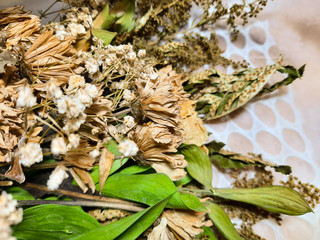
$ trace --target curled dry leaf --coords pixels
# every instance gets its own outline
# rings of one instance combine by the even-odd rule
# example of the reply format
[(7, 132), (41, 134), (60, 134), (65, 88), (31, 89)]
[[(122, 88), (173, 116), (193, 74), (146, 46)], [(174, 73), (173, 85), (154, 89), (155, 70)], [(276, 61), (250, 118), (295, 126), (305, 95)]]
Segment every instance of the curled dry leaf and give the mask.
[(83, 192), (84, 193), (86, 193), (88, 191), (88, 187), (86, 185), (82, 180), (73, 169), (70, 168), (69, 171), (71, 174), (73, 178), (76, 182)]
[(101, 193), (101, 192), (109, 175), (111, 168), (113, 164), (114, 158), (114, 154), (109, 151), (105, 148), (102, 151), (99, 163), (99, 179), (100, 195)]
[(169, 228), (179, 235), (182, 239), (189, 240), (194, 239), (196, 235), (200, 234), (203, 230), (202, 227), (205, 226), (212, 226), (212, 222), (210, 220), (208, 221), (204, 221), (205, 219), (205, 213), (189, 211), (173, 210), (165, 210), (162, 215), (162, 217), (167, 219), (168, 224)]

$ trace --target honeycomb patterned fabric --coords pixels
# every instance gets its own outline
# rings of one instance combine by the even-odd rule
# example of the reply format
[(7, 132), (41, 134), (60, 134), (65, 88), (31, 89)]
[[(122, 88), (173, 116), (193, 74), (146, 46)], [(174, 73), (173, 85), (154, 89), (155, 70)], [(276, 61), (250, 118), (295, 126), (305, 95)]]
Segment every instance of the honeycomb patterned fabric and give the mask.
[[(237, 42), (231, 42), (227, 30), (222, 26), (215, 30), (221, 46), (225, 51), (224, 56), (236, 60), (246, 60), (252, 68), (274, 63), (281, 53), (284, 57), (284, 63), (298, 67), (302, 65), (307, 64), (303, 79), (295, 81), (292, 85), (253, 101), (229, 115), (209, 122), (206, 126), (211, 135), (209, 139), (215, 139), (226, 143), (228, 148), (233, 151), (242, 153), (253, 152), (262, 154), (264, 159), (279, 164), (284, 164), (292, 166), (293, 174), (300, 178), (302, 182), (308, 182), (320, 188), (320, 150), (319, 146), (320, 128), (320, 110), (319, 106), (320, 74), (319, 64), (320, 60), (320, 20), (318, 16), (320, 5), (318, 0), (301, 1), (297, 0), (276, 0), (269, 3), (259, 17), (240, 30), (240, 34)], [(299, 217), (283, 216), (282, 226), (277, 225), (273, 220), (263, 220), (254, 226), (255, 232), (268, 240), (320, 240), (320, 209), (319, 205), (314, 209), (314, 213), (309, 213)], [(12, 0), (10, 1), (0, 1), (0, 8), (21, 4), (25, 5), (25, 9), (32, 9), (34, 13), (49, 6), (52, 1), (28, 0)], [(213, 175), (213, 187), (229, 187), (233, 180), (226, 175), (214, 170)], [(275, 182), (283, 180), (283, 175), (275, 173)], [(273, 80), (277, 81), (281, 77), (276, 74)], [(208, 31), (201, 34), (210, 34)], [(229, 73), (233, 70), (227, 69)]]

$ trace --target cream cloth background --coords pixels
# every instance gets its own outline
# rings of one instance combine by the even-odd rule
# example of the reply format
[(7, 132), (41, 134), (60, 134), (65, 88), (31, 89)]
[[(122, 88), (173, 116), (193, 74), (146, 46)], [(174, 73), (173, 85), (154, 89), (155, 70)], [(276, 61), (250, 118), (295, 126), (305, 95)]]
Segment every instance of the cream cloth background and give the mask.
[[(320, 70), (320, 40), (320, 20), (319, 16), (320, 8), (320, 0), (301, 1), (297, 0), (276, 0), (269, 3), (259, 17), (242, 29), (238, 39), (235, 43), (230, 42), (227, 31), (221, 25), (216, 31), (222, 48), (226, 50), (224, 56), (238, 60), (245, 59), (254, 67), (273, 63), (283, 53), (285, 63), (298, 67), (306, 63), (306, 70), (302, 80), (298, 80), (290, 86), (270, 95), (251, 102), (244, 107), (225, 117), (207, 124), (209, 131), (213, 133), (211, 137), (226, 143), (228, 148), (234, 151), (245, 153), (249, 152), (262, 153), (265, 159), (280, 164), (287, 164), (292, 166), (293, 174), (299, 177), (303, 182), (309, 182), (320, 188), (320, 149), (318, 144), (320, 133), (320, 110), (318, 106), (320, 98), (319, 92), (320, 88), (319, 76)], [(264, 220), (255, 225), (256, 232), (268, 240), (320, 240), (320, 207), (316, 206), (314, 212), (298, 217), (284, 216), (281, 227), (271, 220)], [(12, 0), (6, 1), (0, 0), (0, 8), (21, 4), (25, 4), (26, 9), (32, 9), (34, 14), (39, 9), (45, 9), (54, 1), (28, 0)], [(230, 187), (230, 179), (225, 175), (214, 170), (213, 187)], [(278, 174), (275, 180), (280, 180), (282, 176)], [(274, 80), (280, 79), (280, 73)]]

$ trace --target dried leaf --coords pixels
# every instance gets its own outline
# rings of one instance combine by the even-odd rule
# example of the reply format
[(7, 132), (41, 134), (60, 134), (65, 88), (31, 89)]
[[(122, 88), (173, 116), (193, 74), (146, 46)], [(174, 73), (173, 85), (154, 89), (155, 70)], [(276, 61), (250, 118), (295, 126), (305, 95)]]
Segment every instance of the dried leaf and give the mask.
[(187, 101), (179, 101), (181, 122), (180, 122), (182, 130), (183, 138), (183, 142), (187, 144), (194, 144), (198, 146), (202, 145), (206, 142), (208, 134), (206, 129), (203, 125), (202, 121), (198, 116), (193, 106), (194, 102), (190, 100), (185, 100)]
[(5, 173), (5, 177), (16, 181), (21, 184), (22, 183), (25, 181), (25, 176), (20, 163), (19, 162), (19, 158), (17, 157), (15, 157), (11, 166), (7, 172)]
[(110, 173), (110, 171), (114, 161), (114, 154), (109, 151), (105, 148), (102, 151), (99, 163), (99, 180), (100, 194)]

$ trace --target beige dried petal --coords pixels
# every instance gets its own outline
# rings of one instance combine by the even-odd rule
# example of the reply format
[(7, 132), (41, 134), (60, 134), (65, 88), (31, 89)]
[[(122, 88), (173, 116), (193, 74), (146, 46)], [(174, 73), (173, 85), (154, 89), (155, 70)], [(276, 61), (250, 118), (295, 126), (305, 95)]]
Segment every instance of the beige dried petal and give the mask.
[(75, 167), (73, 168), (75, 171), (79, 176), (84, 184), (86, 185), (91, 189), (92, 193), (94, 193), (96, 189), (95, 184), (88, 171), (86, 170), (85, 170), (78, 168)]
[(165, 218), (161, 218), (160, 224), (158, 226), (154, 227), (152, 231), (148, 236), (148, 240), (175, 240), (175, 238), (173, 234), (167, 227), (167, 219)]
[(206, 213), (182, 210), (166, 210), (162, 213), (162, 217), (166, 218), (168, 222), (168, 226), (180, 236), (184, 239), (186, 240), (190, 240), (196, 238), (194, 237), (202, 232), (203, 232), (202, 226), (207, 226), (211, 224), (212, 226), (212, 223), (207, 221), (208, 222), (204, 222), (205, 216)]
[(109, 151), (105, 148), (104, 148), (101, 154), (100, 160), (99, 163), (99, 179), (100, 195), (102, 191), (102, 190), (109, 175), (111, 168), (113, 164), (114, 158), (114, 154)]
[(82, 189), (83, 193), (86, 193), (88, 191), (88, 187), (86, 185), (82, 180), (73, 169), (70, 168), (69, 171), (76, 182), (81, 189)]
[(208, 134), (206, 129), (204, 126), (202, 121), (198, 116), (193, 106), (194, 102), (190, 100), (186, 100), (184, 101), (180, 101), (179, 104), (180, 108), (181, 106), (180, 114), (181, 120), (180, 124), (181, 124), (183, 138), (183, 142), (187, 144), (194, 144), (198, 146), (202, 145), (206, 142)]

